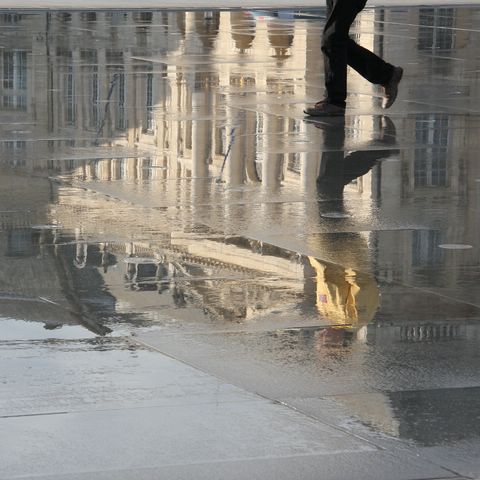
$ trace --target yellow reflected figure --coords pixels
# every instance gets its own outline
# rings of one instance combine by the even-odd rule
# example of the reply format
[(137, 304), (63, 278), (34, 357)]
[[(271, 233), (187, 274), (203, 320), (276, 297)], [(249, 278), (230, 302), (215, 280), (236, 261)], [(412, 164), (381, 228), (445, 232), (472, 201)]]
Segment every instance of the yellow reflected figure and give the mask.
[[(307, 257), (312, 270), (316, 308), (321, 315), (332, 327), (318, 333), (323, 342), (337, 343), (345, 338), (347, 332), (357, 332), (363, 327), (372, 322), (379, 306), (380, 291), (374, 276), (370, 273), (371, 267), (370, 250), (364, 236), (357, 232), (336, 232), (334, 236), (328, 235), (317, 235), (312, 238), (312, 245), (323, 258)], [(378, 119), (377, 139), (373, 140), (370, 146), (358, 151), (345, 152), (345, 122), (344, 118), (332, 121), (313, 124), (323, 132), (323, 149), (321, 158), (322, 164), (316, 182), (321, 217), (332, 212), (340, 215), (346, 213), (343, 198), (344, 187), (354, 180), (364, 175), (380, 161), (398, 154), (395, 125), (389, 117), (383, 116)]]
[(356, 271), (350, 268), (324, 262), (312, 257), (308, 257), (310, 264), (316, 272), (316, 306), (320, 314), (330, 321), (332, 325), (339, 325), (357, 330), (372, 321), (379, 305), (379, 289), (377, 283), (371, 275)]

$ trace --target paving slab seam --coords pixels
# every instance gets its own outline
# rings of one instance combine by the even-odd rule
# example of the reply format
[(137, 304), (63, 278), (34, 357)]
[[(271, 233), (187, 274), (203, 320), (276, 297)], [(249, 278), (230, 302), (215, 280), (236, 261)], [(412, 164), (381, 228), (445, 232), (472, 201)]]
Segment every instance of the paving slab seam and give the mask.
[[(179, 466), (185, 467), (199, 465), (229, 463), (237, 463), (239, 460), (226, 460), (222, 462), (215, 462), (187, 464), (171, 465), (164, 465), (157, 467), (138, 467), (133, 469), (107, 470), (100, 470), (81, 472), (75, 472), (71, 475), (91, 475), (109, 473), (116, 473), (120, 474), (123, 472), (139, 472), (165, 468)], [(47, 475), (41, 474), (39, 475), (34, 475), (7, 477), (2, 478), (2, 480), (40, 480), (45, 479), (49, 480), (57, 478), (65, 479), (70, 474), (59, 474)], [(479, 480), (478, 478), (454, 475), (455, 476), (429, 477), (412, 477), (407, 480)], [(258, 460), (271, 460), (268, 458)], [(309, 457), (313, 458), (316, 456), (312, 455)], [(285, 459), (290, 457), (281, 457)], [(156, 476), (151, 478), (159, 478)]]
[[(474, 478), (472, 477), (467, 477), (452, 469), (419, 454), (417, 448), (406, 440), (398, 438), (389, 437), (391, 441), (395, 441), (399, 447), (404, 448), (409, 453), (423, 461), (447, 471), (453, 474), (455, 476), (436, 477), (430, 478), (427, 480), (433, 480), (456, 479), (460, 480)], [(300, 410), (286, 402), (278, 402), (294, 410), (318, 421), (326, 424), (334, 428), (336, 428), (360, 439), (368, 441), (380, 450), (387, 451), (394, 454), (392, 450), (386, 447), (379, 446), (372, 440), (366, 439), (360, 435), (356, 435), (349, 431), (337, 427), (322, 420), (311, 414), (306, 414)], [(304, 398), (326, 398), (331, 396), (329, 395), (325, 395), (321, 397), (301, 397)], [(346, 396), (349, 394), (341, 394), (336, 396)]]
[(36, 413), (20, 414), (4, 415), (0, 415), (0, 420), (3, 419), (17, 418), (32, 417), (44, 416), (59, 415), (64, 415), (72, 412), (65, 411), (61, 411), (63, 412), (46, 412)]
[[(0, 420), (12, 419), (15, 418), (36, 417), (62, 415), (69, 415), (86, 414), (92, 412), (115, 412), (141, 410), (170, 408), (178, 407), (180, 403), (173, 403), (171, 404), (156, 404), (140, 406), (129, 406), (114, 408), (91, 408), (87, 410), (73, 410), (57, 412), (46, 412), (22, 414), (0, 415)], [(181, 404), (181, 406), (187, 407), (192, 405), (199, 406), (216, 405), (220, 404), (225, 405), (246, 404), (251, 403), (255, 404), (260, 401), (257, 399), (246, 399), (242, 400), (229, 400), (201, 401)], [(164, 352), (156, 352), (160, 354)], [(175, 359), (175, 360), (179, 361), (181, 360)]]
[[(291, 326), (275, 328), (267, 328), (251, 330), (242, 329), (240, 328), (236, 330), (222, 330), (208, 331), (184, 330), (176, 332), (167, 332), (163, 333), (163, 337), (193, 336), (203, 337), (215, 335), (236, 335), (240, 334), (245, 335), (256, 335), (260, 333), (264, 333), (267, 334), (281, 331), (284, 332), (292, 332), (304, 330), (322, 329), (331, 327), (331, 324), (317, 324), (315, 325), (295, 326)], [(350, 323), (341, 324), (340, 323), (335, 326), (342, 327), (351, 327)]]
[(304, 412), (292, 406), (285, 403), (280, 400), (274, 399), (255, 391), (250, 391), (239, 385), (233, 383), (227, 379), (212, 373), (185, 360), (163, 351), (159, 348), (154, 346), (143, 340), (135, 338), (135, 342), (141, 345), (147, 346), (161, 354), (166, 356), (174, 360), (182, 363), (201, 372), (233, 386), (267, 401), (284, 406), (284, 407), (296, 412), (307, 418), (309, 418), (334, 429), (356, 439), (367, 443), (381, 451), (385, 449), (366, 438), (351, 432), (338, 426), (319, 419), (315, 416)]
[(106, 335), (89, 338), (65, 338), (67, 339), (61, 338), (22, 339), (4, 340), (0, 340), (0, 345), (41, 345), (47, 343), (50, 345), (58, 344), (60, 345), (66, 342), (71, 343), (88, 343), (99, 344), (112, 341), (112, 343), (118, 343), (118, 341), (123, 341), (127, 343), (133, 344), (131, 335), (114, 335), (104, 336)]
[(476, 116), (480, 116), (480, 111), (461, 107), (458, 106), (440, 105), (435, 104), (426, 102), (422, 102), (418, 100), (401, 100), (404, 102), (410, 104), (415, 104), (422, 105), (444, 109), (438, 113), (445, 113), (449, 114), (449, 110), (456, 112), (460, 111), (460, 115), (468, 116), (469, 117)]
[[(349, 453), (345, 449), (338, 452), (334, 452), (314, 454), (303, 454), (289, 455), (281, 457), (273, 456), (262, 456), (245, 459), (246, 458), (233, 458), (224, 460), (204, 461), (200, 461), (189, 463), (178, 463), (164, 464), (156, 466), (142, 467), (136, 467), (134, 471), (151, 470), (155, 468), (182, 467), (201, 465), (207, 465), (224, 464), (248, 461), (269, 460), (296, 458), (312, 458)], [(23, 480), (61, 477), (64, 478), (70, 474), (77, 475), (82, 475), (100, 473), (110, 473), (126, 471), (132, 471), (132, 469), (106, 469), (102, 470), (88, 470), (57, 474), (39, 474), (17, 475), (13, 477), (9, 477), (1, 478), (1, 480)], [(460, 477), (456, 476), (428, 477), (417, 477), (408, 480), (456, 480), (464, 477)], [(357, 451), (352, 451), (353, 454), (358, 453)]]
[[(452, 390), (459, 389), (457, 390), (472, 388), (476, 388), (480, 387), (480, 383), (479, 385), (471, 386), (445, 387), (435, 387), (423, 389), (409, 389), (393, 390), (387, 389), (383, 390), (381, 389), (371, 388), (372, 392), (383, 393), (412, 393), (430, 391)], [(359, 394), (359, 392), (352, 392), (350, 393), (327, 394), (318, 396), (302, 396), (302, 398), (307, 399), (328, 399), (333, 398), (355, 396)], [(360, 394), (363, 395), (367, 395), (370, 393), (361, 391)]]
[(451, 472), (455, 474), (454, 478), (450, 476), (446, 477), (433, 477), (426, 479), (413, 479), (416, 480), (476, 480), (472, 477), (467, 477), (463, 475), (457, 474), (455, 472)]
[[(245, 335), (256, 335), (260, 333), (272, 333), (280, 331), (285, 332), (305, 331), (315, 329), (321, 329), (331, 327), (331, 324), (322, 324), (299, 326), (289, 326), (285, 327), (248, 330), (239, 328), (238, 330), (221, 330), (209, 331), (185, 330), (174, 332), (164, 332), (163, 337), (193, 336), (202, 337), (202, 336), (223, 335), (236, 335), (240, 334)], [(480, 322), (480, 317), (469, 317), (465, 318), (456, 318), (452, 321), (459, 322), (470, 322), (475, 323)], [(411, 323), (435, 323), (439, 319), (412, 319)], [(352, 325), (349, 323), (339, 324), (335, 326), (344, 327), (348, 327)], [(106, 338), (122, 338), (121, 337), (113, 337)]]
[(441, 467), (444, 469), (451, 472), (451, 473), (455, 475), (454, 477), (433, 477), (425, 480), (444, 480), (448, 479), (463, 480), (477, 480), (478, 477), (474, 477), (466, 476), (457, 472), (446, 467)]

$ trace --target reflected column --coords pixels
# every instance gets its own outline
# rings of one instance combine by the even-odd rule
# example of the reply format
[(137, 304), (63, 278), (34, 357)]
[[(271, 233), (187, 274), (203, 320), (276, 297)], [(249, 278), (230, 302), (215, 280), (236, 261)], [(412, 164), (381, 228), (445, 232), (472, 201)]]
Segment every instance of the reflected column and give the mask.
[(200, 88), (207, 89), (202, 91), (194, 91), (192, 94), (192, 136), (191, 140), (192, 150), (192, 163), (191, 196), (193, 221), (200, 219), (205, 207), (198, 208), (199, 205), (203, 205), (210, 202), (209, 193), (209, 161), (211, 153), (211, 147), (212, 123), (210, 119), (206, 119), (211, 116), (210, 107), (212, 101), (211, 94), (206, 86), (207, 81), (201, 73), (196, 77)]

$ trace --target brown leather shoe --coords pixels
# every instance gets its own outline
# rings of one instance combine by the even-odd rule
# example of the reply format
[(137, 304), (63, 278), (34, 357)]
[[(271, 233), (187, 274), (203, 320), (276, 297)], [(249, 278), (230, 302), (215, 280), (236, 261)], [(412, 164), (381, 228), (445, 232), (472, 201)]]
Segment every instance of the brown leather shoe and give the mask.
[(328, 102), (327, 100), (322, 100), (324, 101), (317, 102), (313, 107), (305, 108), (304, 113), (310, 116), (321, 117), (321, 116), (325, 117), (334, 116), (341, 116), (345, 114), (345, 108), (336, 105)]
[(398, 91), (398, 86), (402, 78), (403, 74), (403, 68), (399, 67), (395, 67), (391, 78), (387, 84), (383, 85), (384, 91), (384, 98), (382, 106), (385, 110), (391, 107), (395, 101), (397, 97)]

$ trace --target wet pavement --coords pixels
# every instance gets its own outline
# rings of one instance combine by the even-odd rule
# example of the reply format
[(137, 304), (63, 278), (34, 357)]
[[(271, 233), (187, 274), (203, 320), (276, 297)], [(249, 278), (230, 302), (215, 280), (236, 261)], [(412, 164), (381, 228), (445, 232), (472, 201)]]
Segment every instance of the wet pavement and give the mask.
[(363, 11), (352, 31), (358, 41), (406, 70), (399, 97), (392, 110), (381, 110), (381, 91), (350, 71), (348, 109), (345, 119), (306, 120), (302, 109), (321, 98), (323, 78), (320, 43), (325, 10), (178, 12), (173, 11), (0, 13), (0, 253), (2, 264), (0, 271), (0, 478), (79, 479), (216, 479), (419, 479), (480, 477), (480, 353), (480, 165), (478, 161), (480, 116), (480, 6), (460, 7), (390, 8)]

